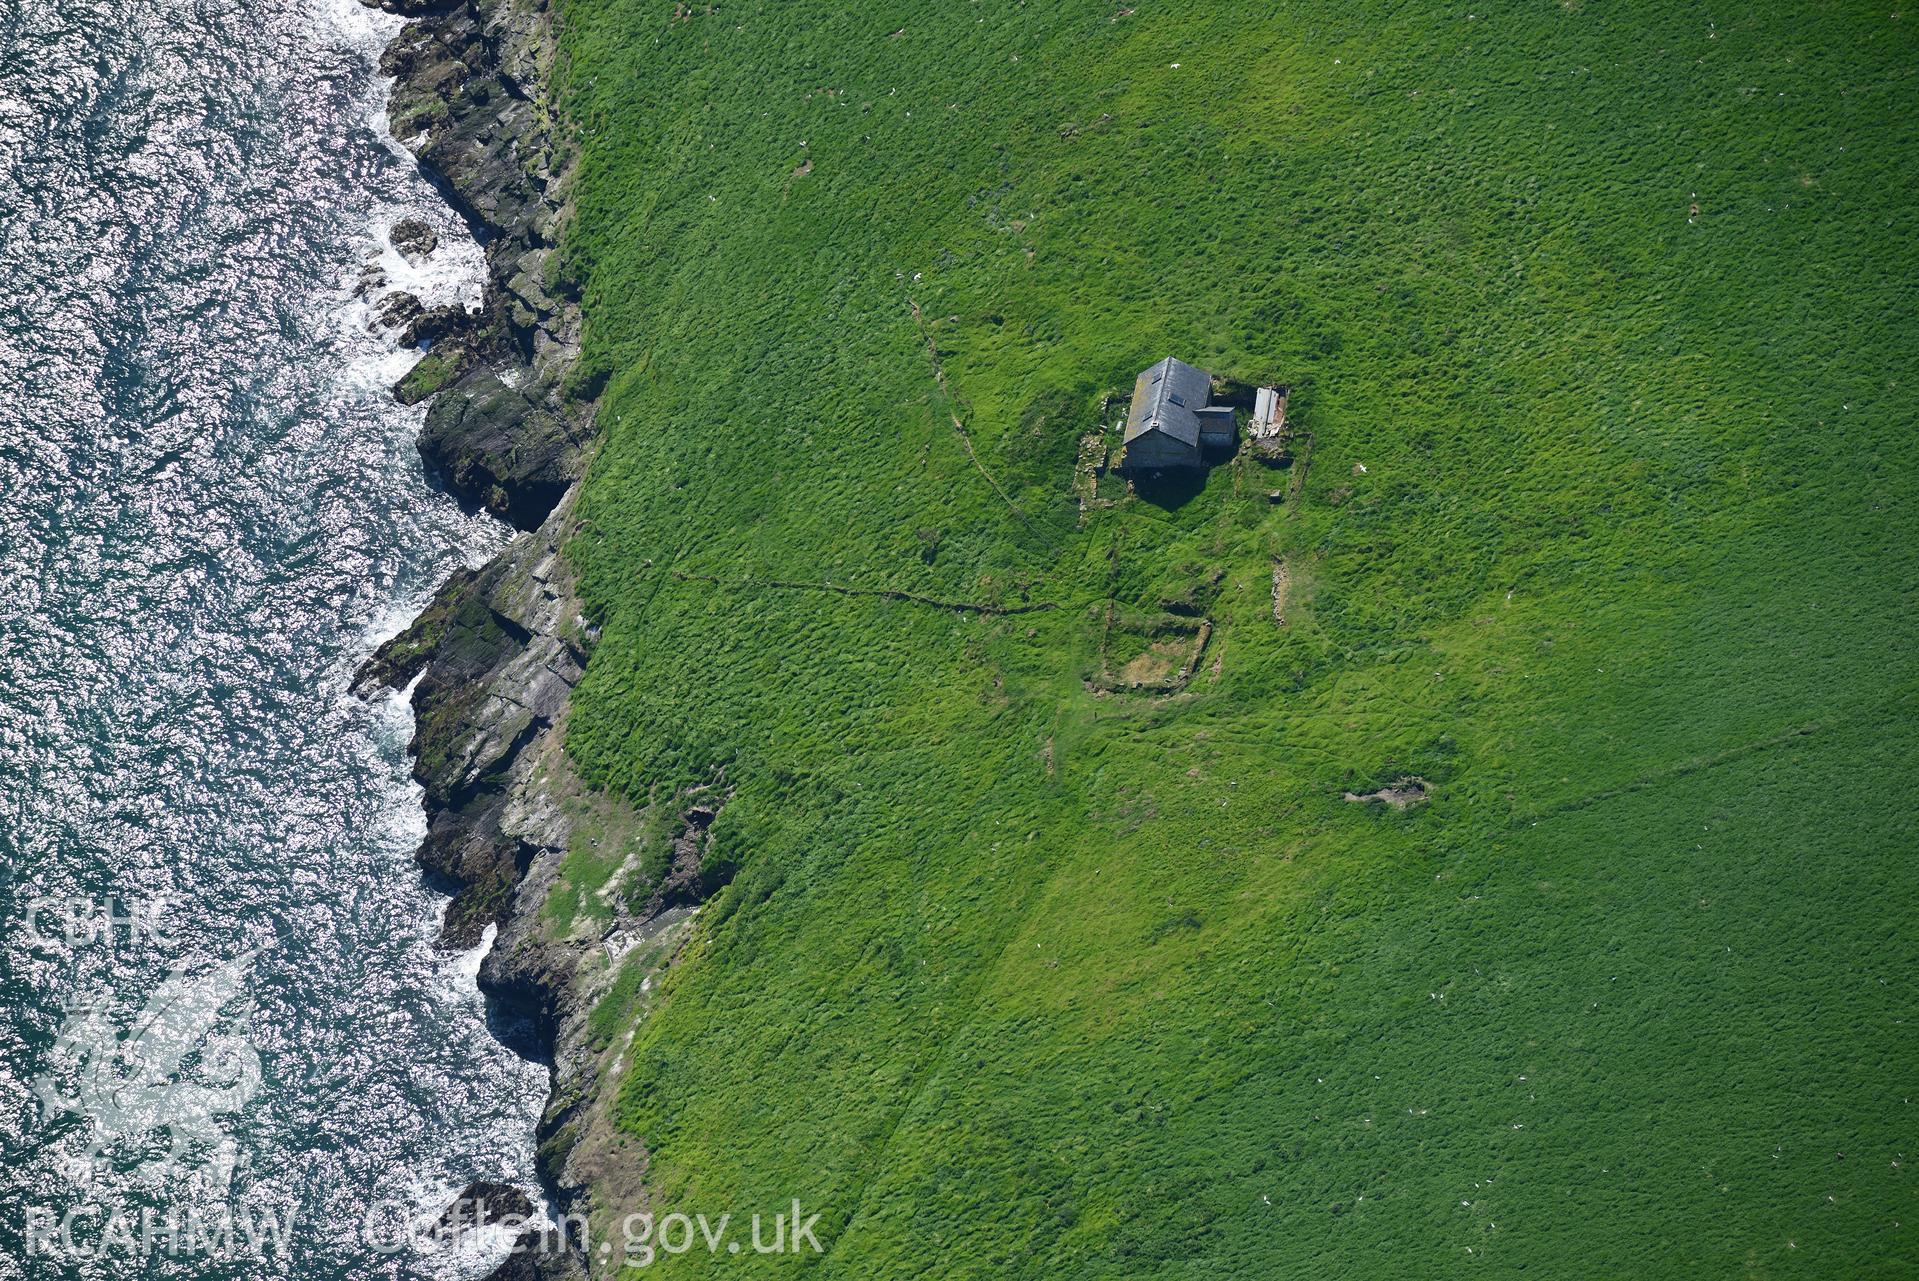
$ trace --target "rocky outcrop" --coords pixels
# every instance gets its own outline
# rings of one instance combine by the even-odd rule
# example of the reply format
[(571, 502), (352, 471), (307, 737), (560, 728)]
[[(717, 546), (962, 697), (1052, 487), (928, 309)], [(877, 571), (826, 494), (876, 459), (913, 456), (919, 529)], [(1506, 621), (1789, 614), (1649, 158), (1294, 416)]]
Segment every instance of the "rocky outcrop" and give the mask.
[(509, 385), (487, 363), (479, 363), (433, 400), (418, 444), (423, 455), (452, 492), (478, 504), (522, 530), (537, 528), (566, 492), (579, 470), (582, 435), (566, 413)]
[(538, 530), (522, 537), (483, 569), (455, 574), (418, 621), (379, 650), (362, 670), (362, 684), (401, 686), (414, 679), (414, 774), (422, 787), (430, 826), (418, 858), (425, 869), (455, 893), (442, 927), (447, 946), (471, 947), (488, 925), (503, 923), (514, 888), (538, 851), (565, 849), (565, 832), (558, 824), (507, 824), (510, 813), (524, 815), (535, 746), (559, 724), (569, 692), (584, 671), (588, 630), (581, 625), (559, 551), (570, 504)]
[(434, 227), (423, 219), (410, 217), (397, 221), (390, 230), (389, 238), (394, 247), (410, 261), (417, 262), (430, 256), (438, 244), (438, 234)]
[(511, 1221), (519, 1224), (534, 1217), (536, 1207), (524, 1190), (514, 1186), (483, 1180), (476, 1180), (468, 1185), (441, 1215), (435, 1225), (435, 1234), (442, 1240), (452, 1240), (476, 1228)]

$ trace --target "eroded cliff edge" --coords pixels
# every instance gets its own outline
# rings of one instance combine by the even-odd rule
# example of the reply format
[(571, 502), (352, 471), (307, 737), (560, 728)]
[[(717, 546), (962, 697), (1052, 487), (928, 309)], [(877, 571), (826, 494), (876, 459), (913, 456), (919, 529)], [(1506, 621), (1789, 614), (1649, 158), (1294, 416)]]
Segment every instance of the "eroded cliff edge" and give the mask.
[[(502, 1032), (519, 1051), (552, 1064), (551, 1091), (539, 1131), (539, 1169), (551, 1200), (568, 1216), (642, 1208), (644, 1153), (618, 1140), (606, 1115), (621, 1048), (586, 1017), (618, 971), (670, 965), (704, 890), (702, 850), (722, 785), (639, 809), (580, 784), (561, 749), (568, 696), (584, 672), (597, 631), (582, 614), (563, 552), (592, 439), (593, 388), (573, 380), (580, 335), (580, 310), (557, 251), (568, 212), (571, 154), (546, 97), (554, 50), (553, 16), (545, 0), (382, 0), (377, 6), (412, 19), (384, 51), (380, 69), (393, 77), (390, 126), (484, 245), (488, 272), (482, 309), (424, 308), (413, 298), (389, 295), (380, 308), (405, 343), (427, 349), (394, 393), (408, 404), (430, 399), (419, 447), (431, 471), (461, 500), (484, 507), (522, 531), (502, 553), (480, 569), (452, 575), (420, 618), (372, 656), (358, 677), (363, 693), (412, 685), (414, 774), (423, 787), (429, 830), (417, 859), (452, 895), (441, 933), (447, 947), (471, 947), (498, 926), (479, 980)], [(633, 865), (625, 887), (582, 927), (556, 928), (543, 909), (569, 855), (583, 844)], [(529, 1233), (496, 1279), (582, 1277), (591, 1269), (574, 1237)]]

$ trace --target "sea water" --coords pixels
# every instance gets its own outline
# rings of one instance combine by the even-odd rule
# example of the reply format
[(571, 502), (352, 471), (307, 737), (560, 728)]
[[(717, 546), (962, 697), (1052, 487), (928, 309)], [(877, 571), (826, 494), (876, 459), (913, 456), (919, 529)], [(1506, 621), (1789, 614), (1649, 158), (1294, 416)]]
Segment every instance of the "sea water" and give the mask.
[[(0, 0), (0, 1277), (389, 1277), (483, 1273), (486, 1253), (438, 1251), (416, 1230), (475, 1177), (530, 1185), (531, 1133), (546, 1078), (489, 1036), (470, 956), (437, 950), (438, 899), (410, 858), (424, 826), (405, 756), (411, 718), (403, 698), (357, 699), (349, 680), (374, 644), (401, 628), (449, 571), (497, 550), (507, 532), (430, 489), (413, 444), (423, 412), (398, 406), (387, 390), (413, 358), (376, 327), (375, 303), (388, 287), (434, 302), (479, 298), (479, 249), (385, 130), (377, 54), (399, 22), (344, 0)], [(391, 223), (411, 215), (438, 228), (440, 248), (411, 263), (386, 241)], [(374, 264), (391, 283), (359, 288)]]

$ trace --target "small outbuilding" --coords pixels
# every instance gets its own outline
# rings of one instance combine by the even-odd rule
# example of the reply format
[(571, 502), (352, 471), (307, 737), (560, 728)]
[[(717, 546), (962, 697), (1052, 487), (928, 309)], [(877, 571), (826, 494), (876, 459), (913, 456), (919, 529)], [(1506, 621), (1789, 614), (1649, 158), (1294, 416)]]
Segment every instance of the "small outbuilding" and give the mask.
[(1232, 451), (1237, 427), (1232, 406), (1210, 404), (1212, 375), (1171, 356), (1141, 373), (1136, 382), (1118, 464), (1121, 471), (1133, 474), (1199, 469), (1207, 465), (1206, 456)]

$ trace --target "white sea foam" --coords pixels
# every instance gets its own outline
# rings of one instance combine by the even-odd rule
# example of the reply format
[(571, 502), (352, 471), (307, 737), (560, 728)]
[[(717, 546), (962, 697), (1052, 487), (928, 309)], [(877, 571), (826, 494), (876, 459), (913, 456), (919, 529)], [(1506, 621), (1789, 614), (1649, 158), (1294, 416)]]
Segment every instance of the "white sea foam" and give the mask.
[[(412, 367), (420, 353), (398, 347), (396, 334), (378, 324), (379, 302), (392, 292), (409, 293), (427, 307), (459, 304), (470, 309), (480, 306), (485, 282), (485, 254), (465, 224), (418, 172), (416, 157), (392, 135), (387, 104), (394, 82), (389, 78), (374, 77), (363, 105), (365, 124), (413, 177), (373, 207), (370, 224), (359, 238), (358, 265), (344, 270), (331, 305), (354, 356), (340, 370), (340, 387), (345, 393), (384, 393)], [(373, 62), (405, 20), (351, 0), (316, 0), (316, 15), (339, 42)], [(433, 252), (413, 262), (392, 245), (391, 227), (407, 217), (432, 225), (439, 239)], [(381, 282), (369, 288), (364, 282), (369, 270), (377, 272)]]
[[(376, 233), (380, 247), (376, 262), (388, 281), (388, 288), (414, 294), (427, 306), (458, 304), (473, 310), (481, 304), (485, 277), (484, 252), (461, 221), (442, 205), (430, 213), (418, 205), (383, 209), (376, 214)], [(416, 264), (392, 246), (391, 227), (405, 217), (423, 218), (434, 226), (440, 240), (434, 251)]]
[(401, 633), (420, 615), (422, 607), (420, 603), (411, 599), (391, 599), (368, 618), (361, 632), (359, 648), (369, 653)]
[(497, 938), (498, 928), (497, 924), (488, 924), (483, 932), (480, 942), (471, 949), (454, 954), (442, 972), (449, 983), (449, 992), (458, 1000), (465, 1003), (478, 1004), (479, 995), (477, 981), (480, 968), (491, 951)]
[[(379, 324), (380, 302), (395, 292), (413, 294), (425, 306), (461, 305), (471, 310), (479, 306), (485, 281), (484, 253), (466, 227), (422, 180), (399, 198), (376, 207), (371, 224), (356, 240), (359, 265), (341, 272), (330, 303), (351, 358), (341, 368), (338, 386), (343, 395), (390, 395), (390, 389), (419, 360), (421, 352), (400, 347), (397, 333)], [(416, 263), (393, 247), (390, 229), (404, 218), (417, 218), (432, 225), (440, 238), (435, 250)], [(370, 271), (378, 273), (379, 281), (368, 288), (364, 283)], [(423, 409), (406, 415), (416, 428)]]
[[(413, 1264), (424, 1274), (442, 1281), (459, 1281), (483, 1274), (503, 1260), (521, 1232), (529, 1225), (490, 1224), (469, 1226), (449, 1235), (447, 1240), (437, 1240), (432, 1231), (446, 1213), (464, 1194), (470, 1183), (454, 1184), (419, 1177), (408, 1182), (391, 1201), (404, 1217), (415, 1245)], [(541, 1205), (541, 1198), (535, 1198), (531, 1225), (552, 1224), (551, 1210)]]
[(375, 59), (406, 21), (403, 17), (353, 0), (314, 0), (312, 13), (320, 27), (337, 35), (342, 46)]

